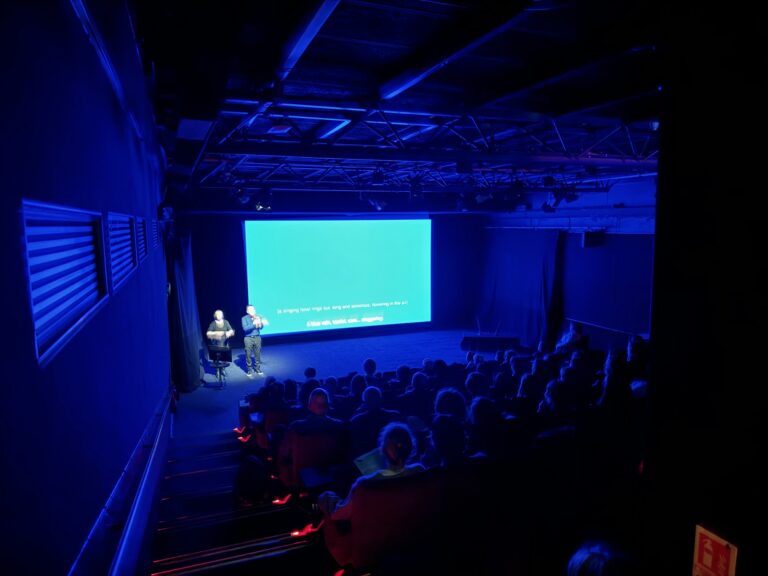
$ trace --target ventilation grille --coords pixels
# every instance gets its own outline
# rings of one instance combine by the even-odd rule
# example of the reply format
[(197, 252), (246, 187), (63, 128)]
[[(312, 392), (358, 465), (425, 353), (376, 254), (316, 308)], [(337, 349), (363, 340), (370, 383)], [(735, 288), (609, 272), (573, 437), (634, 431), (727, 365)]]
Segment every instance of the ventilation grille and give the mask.
[(110, 263), (111, 269), (113, 289), (118, 287), (127, 277), (137, 264), (135, 253), (132, 221), (131, 217), (114, 214), (109, 214), (108, 218), (109, 228)]
[(139, 260), (143, 260), (148, 255), (147, 232), (147, 224), (145, 218), (136, 218), (137, 251)]
[(152, 222), (152, 247), (157, 248), (160, 243), (160, 239), (159, 224), (157, 220), (153, 219)]
[(107, 294), (100, 248), (100, 217), (95, 214), (24, 201), (22, 209), (26, 248), (29, 288), (35, 335), (37, 356), (41, 363), (46, 361), (79, 329), (79, 321)]

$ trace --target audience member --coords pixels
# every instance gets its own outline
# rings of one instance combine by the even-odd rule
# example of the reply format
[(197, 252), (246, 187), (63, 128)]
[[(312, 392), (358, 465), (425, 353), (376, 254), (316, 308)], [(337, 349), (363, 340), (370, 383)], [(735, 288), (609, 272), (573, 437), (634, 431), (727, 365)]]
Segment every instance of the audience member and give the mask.
[(375, 448), (379, 432), (388, 423), (402, 419), (400, 413), (392, 410), (383, 409), (381, 390), (374, 386), (369, 386), (363, 391), (362, 403), (350, 421), (350, 432), (352, 444), (352, 456), (358, 456)]
[(333, 520), (349, 519), (350, 509), (348, 505), (357, 486), (364, 480), (379, 479), (383, 480), (410, 475), (423, 471), (424, 467), (418, 463), (408, 464), (415, 452), (416, 442), (410, 429), (405, 423), (393, 422), (384, 427), (381, 431), (378, 444), (385, 467), (365, 476), (361, 476), (353, 485), (346, 498), (342, 500), (336, 493), (328, 491), (321, 494), (318, 498), (318, 507), (327, 515), (332, 515)]
[(585, 542), (570, 558), (567, 568), (567, 576), (639, 576), (640, 572), (637, 565), (633, 563), (630, 557), (606, 542)]

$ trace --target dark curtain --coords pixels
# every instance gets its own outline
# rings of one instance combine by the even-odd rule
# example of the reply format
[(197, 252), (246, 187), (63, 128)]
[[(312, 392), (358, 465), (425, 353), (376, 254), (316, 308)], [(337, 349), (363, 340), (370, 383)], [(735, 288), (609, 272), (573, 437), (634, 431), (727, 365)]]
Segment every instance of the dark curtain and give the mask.
[(201, 361), (205, 359), (205, 348), (197, 304), (192, 259), (191, 236), (186, 227), (177, 225), (171, 227), (167, 240), (168, 275), (170, 284), (169, 310), (171, 343), (171, 365), (174, 382), (178, 390), (190, 392), (201, 384)]
[[(602, 328), (605, 332), (614, 331), (626, 345), (626, 334), (647, 334), (650, 330), (650, 316), (653, 270), (653, 249), (654, 237), (650, 235), (609, 234), (596, 246), (585, 245), (582, 234), (565, 234), (565, 264), (563, 281), (564, 309), (565, 318), (581, 321)], [(598, 334), (590, 334), (590, 345), (598, 347), (592, 337)]]
[(478, 331), (483, 334), (493, 334), (518, 337), (522, 345), (535, 348), (541, 340), (548, 341), (552, 339), (551, 326), (559, 324), (559, 318), (553, 318), (560, 308), (556, 291), (557, 279), (558, 231), (533, 231), (499, 227), (489, 227), (485, 229), (486, 248), (485, 253), (487, 273), (482, 281), (481, 296), (477, 309), (476, 320)]

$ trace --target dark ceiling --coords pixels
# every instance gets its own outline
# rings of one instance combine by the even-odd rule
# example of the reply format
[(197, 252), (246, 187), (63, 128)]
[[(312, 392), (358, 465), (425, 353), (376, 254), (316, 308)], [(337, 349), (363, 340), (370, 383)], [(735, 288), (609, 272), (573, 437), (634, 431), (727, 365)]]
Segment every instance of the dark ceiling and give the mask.
[(605, 0), (545, 0), (525, 2), (491, 2), (408, 0), (245, 1), (241, 0), (166, 2), (139, 0), (135, 3), (136, 34), (152, 85), (156, 113), (168, 162), (168, 202), (180, 210), (271, 209), (276, 212), (359, 210), (411, 211), (474, 210), (484, 201), (483, 209), (524, 209), (532, 192), (548, 191), (560, 199), (607, 189), (616, 182), (655, 175), (658, 152), (661, 80), (657, 34), (659, 15), (650, 2)]

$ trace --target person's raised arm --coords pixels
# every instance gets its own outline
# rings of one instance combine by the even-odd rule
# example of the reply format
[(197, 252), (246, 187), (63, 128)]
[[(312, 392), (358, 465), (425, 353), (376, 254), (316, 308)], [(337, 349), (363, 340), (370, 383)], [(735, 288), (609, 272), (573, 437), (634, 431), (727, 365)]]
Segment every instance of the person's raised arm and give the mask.
[(242, 328), (247, 336), (252, 326), (252, 322), (250, 318), (250, 316), (246, 315), (242, 317), (241, 322)]

